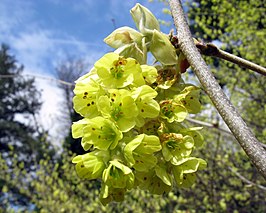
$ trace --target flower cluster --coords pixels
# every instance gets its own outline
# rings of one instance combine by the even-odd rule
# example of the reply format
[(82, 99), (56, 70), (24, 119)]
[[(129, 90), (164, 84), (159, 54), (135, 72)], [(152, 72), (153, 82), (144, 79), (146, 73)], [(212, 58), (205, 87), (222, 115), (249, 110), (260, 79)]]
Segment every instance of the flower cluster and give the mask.
[[(74, 90), (75, 96), (73, 100), (75, 111), (85, 118), (72, 124), (72, 134), (74, 138), (82, 138), (81, 144), (87, 154), (75, 156), (72, 162), (76, 164), (76, 171), (80, 178), (89, 179), (100, 179), (102, 183), (100, 197), (101, 203), (106, 204), (112, 201), (123, 201), (125, 193), (133, 188), (138, 188), (149, 191), (154, 194), (168, 193), (174, 185), (181, 187), (189, 187), (194, 183), (197, 171), (204, 168), (207, 164), (204, 160), (191, 156), (193, 150), (203, 144), (203, 139), (199, 132), (200, 127), (189, 128), (182, 123), (189, 113), (198, 113), (200, 109), (199, 94), (199, 88), (189, 84), (185, 84), (180, 76), (180, 71), (176, 65), (165, 65), (160, 59), (159, 49), (155, 51), (158, 61), (163, 65), (150, 66), (138, 61), (134, 50), (130, 58), (116, 52), (108, 53), (96, 62), (90, 72), (78, 79)], [(107, 37), (107, 40), (112, 38), (113, 47), (118, 48), (137, 43), (141, 33), (136, 31)], [(138, 5), (133, 9), (133, 19), (142, 22), (150, 19), (154, 20), (154, 16), (144, 7)], [(159, 27), (155, 24), (148, 22), (138, 26), (147, 36), (156, 37), (156, 32), (151, 32), (147, 26), (151, 28)], [(145, 20), (142, 19), (145, 14)]]

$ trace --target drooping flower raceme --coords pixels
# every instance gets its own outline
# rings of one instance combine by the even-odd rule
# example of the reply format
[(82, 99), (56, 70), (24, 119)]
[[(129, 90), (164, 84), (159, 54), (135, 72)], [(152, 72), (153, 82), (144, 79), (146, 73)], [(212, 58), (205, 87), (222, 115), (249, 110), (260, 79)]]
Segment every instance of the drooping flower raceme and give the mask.
[[(106, 54), (96, 62), (90, 72), (79, 78), (76, 82), (73, 101), (75, 111), (84, 118), (72, 124), (72, 134), (74, 138), (81, 138), (81, 145), (87, 154), (75, 156), (72, 162), (76, 164), (76, 171), (80, 178), (91, 180), (98, 179), (102, 181), (100, 197), (100, 201), (105, 205), (113, 201), (123, 201), (126, 192), (137, 187), (155, 194), (168, 193), (174, 186), (183, 187), (189, 187), (196, 181), (196, 171), (206, 168), (206, 161), (192, 156), (193, 150), (203, 145), (203, 139), (199, 132), (200, 127), (188, 127), (182, 123), (190, 113), (194, 114), (200, 112), (199, 88), (186, 83), (182, 80), (178, 62), (175, 48), (171, 44), (167, 36), (159, 31), (159, 25), (156, 19), (147, 8), (138, 4), (130, 11), (140, 32), (128, 27), (124, 27), (115, 31), (105, 39), (106, 43), (119, 50)], [(151, 52), (161, 65), (152, 66), (146, 65), (147, 51)]]

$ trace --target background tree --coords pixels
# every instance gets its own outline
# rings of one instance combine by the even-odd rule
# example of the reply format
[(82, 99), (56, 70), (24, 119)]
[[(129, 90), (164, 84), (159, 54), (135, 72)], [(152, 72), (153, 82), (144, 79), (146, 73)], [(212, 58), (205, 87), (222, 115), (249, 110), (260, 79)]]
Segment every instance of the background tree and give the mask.
[[(178, 203), (180, 209), (185, 210), (209, 211), (214, 212), (218, 211), (265, 212), (265, 182), (232, 136), (224, 131), (219, 131), (218, 128), (225, 128), (224, 123), (213, 106), (206, 94), (204, 94), (201, 101), (204, 105), (204, 109), (201, 115), (197, 115), (196, 120), (208, 122), (203, 132), (206, 143), (205, 147), (200, 151), (202, 158), (207, 159), (208, 165), (207, 172), (198, 177), (199, 181), (192, 190), (176, 190), (181, 195), (178, 199)], [(187, 1), (183, 5), (186, 9), (191, 30), (195, 38), (205, 42), (211, 42), (220, 46), (224, 50), (233, 54), (251, 61), (265, 67), (265, 49), (266, 39), (264, 5), (261, 1), (246, 1), (204, 0), (202, 1)], [(216, 58), (204, 57), (218, 81), (235, 106), (237, 107), (244, 119), (260, 141), (265, 144), (265, 128), (266, 124), (265, 101), (266, 81), (265, 77), (247, 69), (223, 60)], [(189, 71), (185, 77), (196, 82), (193, 72)], [(164, 9), (168, 13), (171, 11)], [(202, 125), (199, 121), (197, 125)]]
[[(201, 156), (208, 161), (208, 168), (198, 176), (198, 182), (190, 189), (182, 189), (176, 188), (174, 192), (163, 196), (152, 196), (142, 191), (133, 191), (127, 195), (125, 203), (113, 203), (106, 207), (100, 206), (98, 199), (98, 193), (99, 181), (82, 181), (74, 175), (70, 157), (63, 154), (60, 164), (54, 166), (49, 157), (35, 163), (37, 170), (35, 174), (26, 173), (23, 167), (15, 158), (12, 162), (0, 159), (0, 188), (2, 195), (0, 202), (12, 208), (9, 197), (9, 189), (15, 187), (27, 199), (25, 211), (31, 208), (38, 212), (80, 212), (84, 211), (91, 212), (176, 212), (180, 212), (266, 212), (265, 193), (266, 189), (264, 181), (231, 135), (217, 128), (224, 128), (220, 118), (204, 94), (201, 102), (205, 104), (203, 113), (195, 118), (208, 122), (213, 128), (204, 128), (204, 136), (207, 144), (200, 151)], [(188, 13), (195, 37), (203, 38), (207, 41), (215, 41), (219, 44), (223, 45), (226, 50), (264, 66), (265, 66), (265, 45), (260, 45), (265, 43), (265, 21), (263, 17), (261, 1), (210, 1), (200, 1), (188, 2)], [(245, 119), (253, 129), (260, 141), (265, 143), (265, 94), (265, 78), (230, 63), (205, 57), (220, 83), (231, 99), (241, 112)], [(61, 79), (72, 83), (79, 75), (71, 80), (65, 78), (63, 71)], [(72, 88), (69, 88), (69, 94), (65, 96), (71, 99), (66, 103), (72, 103), (71, 98)], [(191, 71), (185, 77), (192, 79)], [(7, 210), (0, 207), (0, 212)], [(74, 121), (80, 119), (73, 116)], [(224, 19), (221, 22), (214, 19)], [(62, 71), (68, 70), (62, 66)], [(71, 140), (71, 134), (66, 141)], [(79, 69), (71, 69), (75, 72)], [(72, 147), (72, 151), (77, 149)], [(23, 183), (18, 186), (18, 182)], [(72, 106), (68, 109), (72, 110)]]
[[(46, 141), (46, 132), (37, 124), (36, 117), (42, 104), (41, 99), (41, 95), (35, 85), (35, 80), (32, 78), (26, 78), (22, 76), (23, 66), (19, 66), (16, 61), (14, 56), (10, 55), (8, 46), (2, 44), (0, 51), (0, 154), (8, 163), (9, 167), (5, 167), (5, 171), (10, 171), (12, 162), (15, 157), (17, 160), (17, 165), (14, 166), (23, 167), (28, 172), (35, 170), (34, 162), (44, 157), (46, 154), (53, 155), (54, 151), (53, 146)], [(9, 192), (12, 198), (10, 199), (11, 204), (16, 199), (16, 203), (23, 204), (23, 205), (28, 202), (28, 197), (21, 193), (21, 189), (19, 184), (18, 184), (11, 187)], [(0, 175), (0, 189), (2, 189), (4, 185), (9, 185), (7, 181)], [(0, 191), (0, 200), (6, 196)]]
[[(266, 44), (265, 15), (263, 1), (258, 0), (250, 1), (230, 1), (220, 0), (218, 1), (207, 0), (188, 2), (189, 11), (188, 16), (190, 20), (190, 26), (196, 38), (201, 38), (209, 42), (214, 41), (220, 45), (222, 49), (258, 64), (262, 66), (266, 66), (265, 54), (266, 50)], [(252, 129), (260, 141), (265, 143), (266, 130), (265, 126), (266, 122), (266, 115), (264, 107), (266, 103), (265, 95), (266, 87), (266, 79), (260, 75), (249, 70), (219, 59), (208, 59), (209, 63), (212, 64), (212, 71), (220, 83), (228, 92), (234, 105), (237, 106), (246, 122)]]
[(76, 80), (86, 72), (88, 72), (88, 65), (84, 59), (79, 59), (73, 56), (67, 56), (66, 59), (59, 62), (55, 69), (57, 78), (63, 82), (67, 82), (70, 84), (62, 83), (57, 84), (62, 89), (63, 93), (62, 105), (64, 106), (64, 110), (61, 114), (62, 125), (66, 131), (67, 136), (65, 139), (63, 146), (65, 148), (73, 153), (79, 154), (83, 154), (84, 150), (81, 146), (80, 139), (73, 139), (70, 127), (71, 127), (72, 122), (78, 121), (82, 117), (74, 111), (73, 106), (73, 102), (72, 100), (74, 96), (73, 90), (74, 88), (74, 81)]
[(23, 71), (23, 65), (18, 65), (14, 56), (10, 55), (8, 46), (2, 44), (0, 51), (0, 129), (0, 151), (6, 157), (11, 147), (16, 151), (20, 158), (29, 163), (36, 158), (40, 158), (43, 154), (47, 144), (44, 142), (45, 132), (40, 127), (36, 121), (36, 116), (38, 113), (42, 104), (41, 99), (41, 95), (35, 85), (35, 80), (32, 78), (26, 78), (21, 75)]
[[(193, 200), (187, 199), (183, 199), (183, 204), (179, 207), (184, 210), (191, 209), (200, 209), (203, 211), (226, 211), (231, 212), (235, 211), (246, 212), (265, 212), (265, 206), (264, 196), (266, 188), (263, 185), (265, 182), (232, 136), (214, 129), (205, 129), (204, 136), (207, 146), (200, 151), (204, 159), (208, 159), (208, 170), (199, 179), (199, 183), (195, 186), (195, 190), (183, 191), (184, 197), (193, 197)], [(265, 67), (265, 46), (258, 43), (265, 44), (266, 40), (265, 21), (263, 11), (263, 6), (261, 1), (209, 1), (188, 1), (187, 4), (190, 27), (196, 38), (203, 39), (207, 42), (214, 42), (219, 45), (225, 50), (236, 55), (261, 65)], [(246, 69), (220, 59), (205, 57), (212, 70), (216, 78), (248, 124), (261, 142), (265, 143), (265, 125), (266, 127), (265, 100), (266, 81), (265, 77)], [(205, 109), (201, 116), (196, 118), (209, 122), (214, 127), (219, 127), (224, 125), (207, 96), (203, 96), (202, 102), (205, 103)]]

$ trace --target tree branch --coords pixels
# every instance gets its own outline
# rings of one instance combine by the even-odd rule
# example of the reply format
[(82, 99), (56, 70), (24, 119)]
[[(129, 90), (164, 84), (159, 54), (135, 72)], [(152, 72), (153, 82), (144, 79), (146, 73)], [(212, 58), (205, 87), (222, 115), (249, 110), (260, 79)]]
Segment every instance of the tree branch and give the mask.
[(243, 176), (238, 172), (233, 169), (233, 168), (229, 166), (230, 167), (228, 167), (231, 172), (233, 173), (245, 183), (249, 184), (250, 186), (254, 186), (259, 188), (263, 190), (266, 190), (266, 187), (262, 185), (255, 183), (249, 180)]
[[(206, 122), (198, 120), (191, 118), (186, 118), (187, 121), (192, 123), (207, 127), (208, 128), (212, 128), (224, 133), (225, 133), (231, 136), (235, 136), (232, 134), (233, 133), (229, 131), (219, 127), (219, 126), (213, 123)], [(265, 144), (261, 142), (259, 142), (264, 149), (266, 149), (266, 144)]]
[(177, 35), (180, 48), (186, 57), (191, 66), (202, 85), (204, 89), (212, 101), (214, 105), (229, 128), (239, 143), (253, 163), (266, 180), (266, 152), (260, 144), (234, 107), (224, 93), (203, 59), (193, 41), (191, 33), (188, 26), (180, 0), (169, 0), (171, 10), (175, 25), (178, 33)]
[(190, 118), (186, 118), (186, 120), (192, 123), (196, 124), (210, 128), (213, 128), (221, 132), (228, 134), (228, 135), (232, 135), (232, 133), (231, 132), (219, 127), (213, 123), (210, 123), (194, 119)]
[(200, 50), (201, 54), (209, 56), (212, 56), (226, 60), (245, 68), (252, 70), (265, 76), (266, 76), (266, 68), (263, 67), (254, 63), (237, 56), (234, 55), (220, 49), (216, 46), (213, 44), (208, 43), (206, 44), (200, 42), (196, 42), (196, 47)]

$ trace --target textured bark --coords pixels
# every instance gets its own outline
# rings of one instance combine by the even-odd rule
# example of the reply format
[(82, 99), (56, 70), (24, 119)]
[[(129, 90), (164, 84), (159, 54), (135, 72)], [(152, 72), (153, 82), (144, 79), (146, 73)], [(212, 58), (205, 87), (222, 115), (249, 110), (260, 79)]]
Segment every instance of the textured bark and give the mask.
[(202, 86), (212, 101), (214, 105), (225, 122), (228, 126), (232, 133), (235, 137), (250, 159), (257, 168), (266, 180), (266, 152), (254, 135), (248, 127), (241, 117), (238, 112), (226, 96), (210, 71), (207, 65), (201, 56), (193, 41), (191, 33), (188, 26), (180, 0), (169, 0), (171, 10), (174, 21), (177, 31), (177, 35), (180, 49), (186, 57), (195, 73), (202, 85)]

